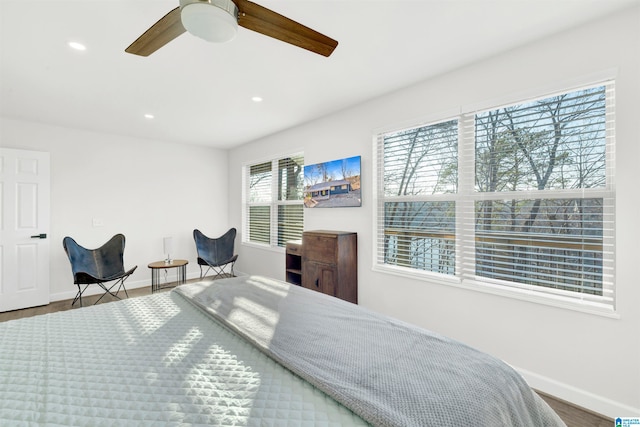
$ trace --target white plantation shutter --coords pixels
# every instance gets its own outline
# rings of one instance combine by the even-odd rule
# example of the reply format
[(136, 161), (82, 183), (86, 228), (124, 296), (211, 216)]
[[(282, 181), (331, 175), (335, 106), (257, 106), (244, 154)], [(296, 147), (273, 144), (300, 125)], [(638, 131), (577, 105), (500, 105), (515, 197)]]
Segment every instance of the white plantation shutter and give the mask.
[(251, 165), (244, 166), (244, 201), (245, 205), (244, 214), (244, 241), (272, 246), (284, 247), (287, 241), (301, 239), (303, 227), (303, 209), (302, 200), (303, 168), (304, 160), (302, 154), (296, 154), (290, 156)]
[(614, 227), (615, 223), (614, 152), (614, 83), (606, 83), (495, 109), (466, 113), (457, 119), (378, 135), (376, 145), (376, 266), (443, 274), (473, 286), (485, 284), (544, 295), (565, 297), (614, 308)]

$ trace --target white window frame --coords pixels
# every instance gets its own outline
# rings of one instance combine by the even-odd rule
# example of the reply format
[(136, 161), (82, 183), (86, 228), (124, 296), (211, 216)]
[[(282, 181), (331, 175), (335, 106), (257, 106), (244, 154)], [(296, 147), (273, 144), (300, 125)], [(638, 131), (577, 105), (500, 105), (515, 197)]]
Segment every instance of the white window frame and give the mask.
[[(374, 233), (373, 270), (439, 284), (459, 287), (470, 290), (494, 294), (594, 314), (617, 318), (615, 310), (615, 224), (603, 233), (603, 269), (609, 271), (609, 283), (605, 289), (606, 297), (599, 298), (587, 297), (581, 293), (526, 286), (475, 277), (475, 256), (475, 228), (467, 224), (473, 224), (474, 219), (468, 216), (477, 200), (523, 198), (528, 196), (522, 192), (488, 194), (475, 192), (475, 141), (474, 122), (476, 112), (490, 110), (505, 105), (512, 105), (597, 86), (605, 86), (607, 92), (606, 117), (606, 188), (601, 188), (557, 191), (554, 195), (545, 194), (544, 198), (595, 197), (608, 199), (609, 203), (604, 214), (615, 218), (613, 207), (615, 203), (615, 158), (614, 154), (615, 134), (614, 118), (615, 106), (615, 82), (610, 78), (603, 78), (595, 83), (545, 92), (537, 91), (537, 96), (522, 96), (500, 104), (485, 103), (481, 108), (460, 108), (455, 115), (448, 111), (426, 120), (377, 130), (373, 137), (374, 179)], [(384, 203), (389, 200), (384, 194), (384, 168), (380, 145), (384, 134), (396, 132), (415, 127), (447, 121), (454, 117), (459, 119), (458, 158), (458, 193), (445, 196), (456, 203), (456, 275), (448, 275), (385, 264), (382, 255), (384, 251)]]
[[(304, 154), (301, 150), (293, 153), (280, 155), (275, 157), (244, 163), (242, 169), (243, 188), (242, 195), (242, 225), (243, 229), (242, 238), (242, 244), (259, 248), (282, 252), (285, 250), (285, 245), (278, 245), (278, 212), (280, 206), (293, 205), (298, 205), (303, 206), (304, 199), (294, 200), (279, 200), (278, 195), (278, 174), (279, 162), (284, 159), (292, 157), (300, 157), (304, 158)], [(250, 167), (269, 162), (271, 166), (270, 201), (266, 202), (249, 202), (250, 171)], [(269, 228), (270, 234), (268, 244), (250, 240), (249, 222), (250, 218), (249, 212), (252, 206), (270, 206), (270, 224)], [(304, 229), (304, 208), (301, 218), (301, 229)]]

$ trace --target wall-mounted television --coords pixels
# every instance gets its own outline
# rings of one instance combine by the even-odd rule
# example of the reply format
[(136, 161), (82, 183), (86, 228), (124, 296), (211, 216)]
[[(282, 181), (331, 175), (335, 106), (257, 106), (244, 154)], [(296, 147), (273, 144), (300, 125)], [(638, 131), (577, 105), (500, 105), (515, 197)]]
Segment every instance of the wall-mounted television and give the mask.
[(304, 166), (304, 207), (310, 208), (361, 207), (361, 189), (360, 184), (361, 156), (347, 158)]

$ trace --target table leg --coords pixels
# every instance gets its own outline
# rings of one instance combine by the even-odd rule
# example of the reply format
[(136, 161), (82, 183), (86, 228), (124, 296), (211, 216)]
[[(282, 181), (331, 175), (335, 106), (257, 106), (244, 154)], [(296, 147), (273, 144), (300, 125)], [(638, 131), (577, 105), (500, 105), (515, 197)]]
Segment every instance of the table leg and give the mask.
[(159, 269), (152, 269), (152, 293), (154, 293), (158, 290), (159, 282)]
[(179, 276), (178, 281), (181, 285), (182, 284), (186, 283), (186, 265), (184, 265), (179, 268)]
[(173, 286), (175, 286), (186, 283), (186, 264), (182, 265), (169, 265), (164, 268), (157, 266), (151, 267), (152, 281), (151, 285), (153, 294), (163, 288), (161, 281), (161, 270), (164, 271), (165, 280), (164, 287), (168, 287), (168, 275), (169, 269), (176, 268), (176, 281)]

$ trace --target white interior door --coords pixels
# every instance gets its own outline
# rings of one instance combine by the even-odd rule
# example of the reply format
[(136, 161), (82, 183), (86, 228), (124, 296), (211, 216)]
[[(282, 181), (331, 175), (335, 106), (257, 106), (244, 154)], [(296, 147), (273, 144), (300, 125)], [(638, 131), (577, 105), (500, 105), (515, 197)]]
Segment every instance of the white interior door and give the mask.
[(12, 149), (0, 148), (0, 312), (41, 305), (49, 304), (49, 261), (50, 191), (50, 164), (49, 153)]

